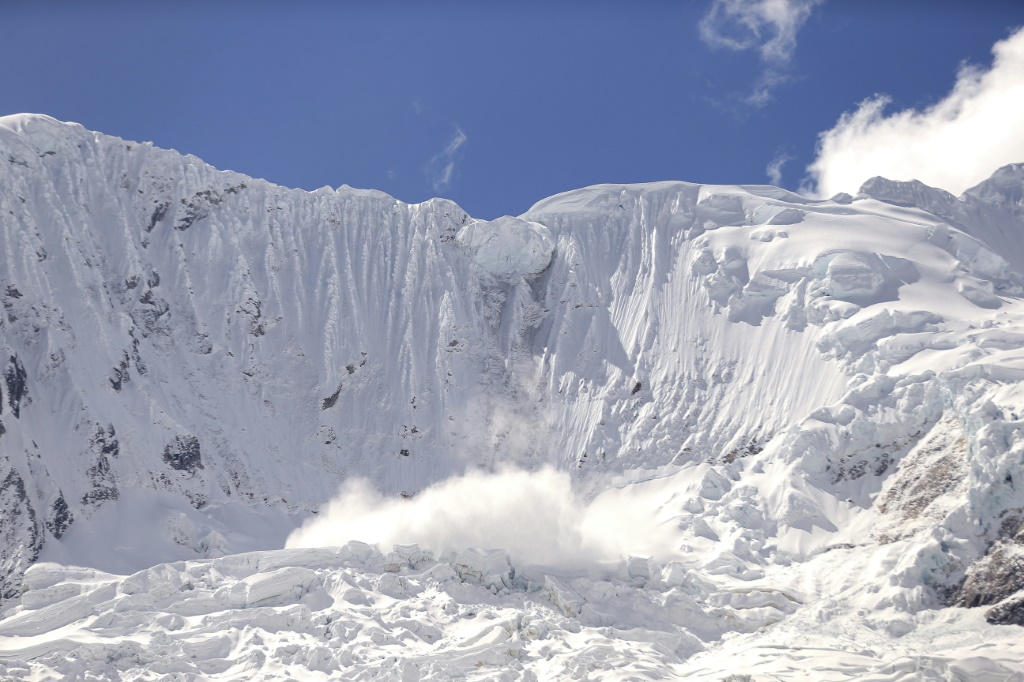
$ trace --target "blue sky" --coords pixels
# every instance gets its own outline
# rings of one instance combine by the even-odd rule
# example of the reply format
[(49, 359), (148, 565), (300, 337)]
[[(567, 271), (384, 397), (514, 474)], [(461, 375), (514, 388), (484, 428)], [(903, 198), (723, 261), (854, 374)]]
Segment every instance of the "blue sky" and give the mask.
[(661, 2), (470, 3), (438, 2), (313, 3), (215, 2), (153, 3), (0, 2), (2, 20), (0, 114), (38, 111), (97, 130), (191, 153), (216, 166), (306, 189), (344, 184), (381, 189), (411, 203), (438, 195), (452, 198), (478, 218), (520, 213), (545, 196), (589, 184), (674, 179), (714, 183), (766, 183), (768, 164), (781, 159), (779, 184), (794, 190), (807, 182), (806, 169), (815, 159), (819, 136), (866, 99), (883, 92), (892, 99), (886, 111), (927, 110), (948, 96), (963, 62), (989, 69), (993, 45), (1024, 25), (1024, 2), (737, 0)]

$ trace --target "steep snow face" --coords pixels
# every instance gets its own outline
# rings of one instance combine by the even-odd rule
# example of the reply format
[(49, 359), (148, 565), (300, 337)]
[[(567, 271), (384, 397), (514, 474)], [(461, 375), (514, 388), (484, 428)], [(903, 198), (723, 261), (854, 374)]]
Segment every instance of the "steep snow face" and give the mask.
[[(693, 240), (691, 224), (736, 217), (707, 206), (741, 206), (746, 191), (727, 188), (700, 202), (707, 189), (681, 183), (647, 187), (596, 189), (605, 212), (563, 210), (551, 203), (536, 217), (475, 221), (447, 200), (409, 206), (380, 193), (344, 189), (301, 192), (210, 168), (191, 157), (106, 137), (42, 116), (6, 117), (0, 130), (3, 155), (4, 336), (9, 407), (2, 444), (19, 503), (19, 546), (39, 547), (51, 524), (67, 546), (104, 504), (134, 510), (128, 489), (165, 490), (211, 518), (185, 541), (186, 557), (209, 532), (232, 534), (216, 520), (259, 504), (298, 514), (318, 509), (350, 475), (364, 475), (387, 494), (411, 493), (470, 466), (555, 464), (596, 482), (596, 475), (705, 459), (755, 449), (799, 416), (842, 394), (842, 370), (813, 349), (815, 340), (774, 319), (736, 324), (721, 312), (721, 276), (692, 277), (717, 246)], [(762, 392), (774, 405), (759, 414), (730, 399), (740, 390)], [(793, 358), (785, 371), (766, 371), (773, 354)]]
[[(468, 470), (514, 465), (533, 472), (547, 465), (572, 475), (580, 505), (594, 504), (602, 523), (614, 523), (617, 507), (646, 524), (635, 534), (670, 538), (656, 551), (624, 541), (621, 550), (683, 563), (703, 580), (769, 581), (771, 589), (792, 589), (887, 614), (878, 627), (940, 604), (994, 605), (992, 619), (1013, 622), (1024, 599), (1010, 583), (995, 585), (1014, 559), (1024, 515), (1024, 461), (1020, 425), (1024, 373), (1024, 214), (1021, 166), (1009, 166), (958, 198), (920, 184), (870, 180), (858, 196), (818, 202), (772, 187), (665, 183), (595, 186), (551, 197), (521, 216), (477, 222), (448, 200), (406, 205), (382, 193), (344, 187), (305, 193), (211, 168), (195, 158), (98, 134), (45, 116), (0, 117), (0, 343), (0, 521), (3, 598), (14, 604), (25, 568), (39, 557), (125, 575), (162, 562), (276, 547), (356, 476), (390, 497), (410, 496)], [(795, 566), (817, 566), (845, 556), (858, 574), (825, 581)], [(817, 604), (811, 622), (833, 612)]]

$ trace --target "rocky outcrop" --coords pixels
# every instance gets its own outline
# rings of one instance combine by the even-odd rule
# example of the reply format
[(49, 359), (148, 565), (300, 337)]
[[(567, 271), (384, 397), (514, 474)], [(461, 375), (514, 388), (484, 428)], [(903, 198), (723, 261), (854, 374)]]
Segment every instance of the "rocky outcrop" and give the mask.
[(12, 599), (20, 594), (21, 577), (27, 567), (35, 561), (43, 544), (42, 534), (39, 522), (26, 490), (25, 482), (18, 470), (4, 462), (0, 464), (0, 546), (0, 601)]
[(970, 566), (962, 583), (951, 595), (950, 604), (967, 607), (994, 606), (986, 612), (986, 618), (990, 623), (1024, 625), (1024, 522), (1024, 510), (1019, 509), (1007, 515), (1003, 522), (999, 538), (989, 548), (983, 557)]
[(196, 437), (191, 435), (175, 436), (169, 444), (164, 448), (162, 457), (164, 462), (173, 469), (193, 473), (203, 468), (200, 443)]
[[(82, 498), (82, 504), (90, 506), (98, 506), (107, 501), (119, 499), (119, 492), (116, 477), (112, 467), (112, 459), (118, 456), (120, 449), (113, 425), (109, 425), (106, 429), (98, 425), (90, 442), (89, 453), (93, 462), (86, 471), (88, 486), (87, 491)], [(64, 499), (62, 493), (60, 499)]]
[(7, 388), (7, 399), (11, 414), (19, 419), (22, 405), (29, 402), (26, 371), (18, 356), (14, 355), (9, 358), (8, 364), (4, 372), (4, 377)]

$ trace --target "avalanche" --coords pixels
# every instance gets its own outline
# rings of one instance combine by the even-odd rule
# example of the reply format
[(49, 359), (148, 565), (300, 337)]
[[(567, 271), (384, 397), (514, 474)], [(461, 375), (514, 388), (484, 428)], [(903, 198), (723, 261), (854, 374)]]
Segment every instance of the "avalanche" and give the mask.
[(189, 156), (99, 134), (37, 114), (0, 117), (0, 511), (0, 675), (6, 678), (241, 679), (617, 679), (1024, 680), (1024, 208), (1024, 165), (1009, 165), (958, 198), (917, 182), (868, 181), (857, 195), (816, 201), (773, 187), (664, 183), (594, 186), (544, 199), (522, 216), (476, 221), (448, 200), (407, 205), (379, 192), (343, 187), (305, 192), (214, 169)]

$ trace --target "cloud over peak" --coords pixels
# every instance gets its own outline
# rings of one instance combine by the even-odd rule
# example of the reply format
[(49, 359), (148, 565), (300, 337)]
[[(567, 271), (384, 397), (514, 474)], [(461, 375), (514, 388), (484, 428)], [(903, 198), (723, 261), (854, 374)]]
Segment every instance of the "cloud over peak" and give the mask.
[(854, 193), (866, 179), (879, 175), (894, 180), (916, 180), (957, 194), (989, 177), (999, 166), (1024, 161), (1024, 126), (1021, 122), (1024, 109), (1024, 29), (1019, 29), (993, 46), (994, 61), (989, 70), (966, 65), (960, 68), (954, 87), (944, 99), (924, 110), (908, 109), (887, 114), (886, 109), (892, 100), (886, 95), (876, 95), (862, 102), (854, 111), (843, 114), (835, 126), (819, 135), (817, 158), (808, 168), (810, 186), (806, 190), (820, 196), (830, 196), (842, 191)]

